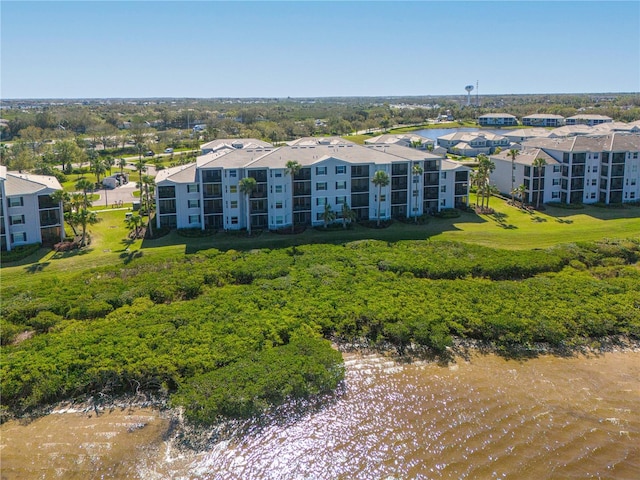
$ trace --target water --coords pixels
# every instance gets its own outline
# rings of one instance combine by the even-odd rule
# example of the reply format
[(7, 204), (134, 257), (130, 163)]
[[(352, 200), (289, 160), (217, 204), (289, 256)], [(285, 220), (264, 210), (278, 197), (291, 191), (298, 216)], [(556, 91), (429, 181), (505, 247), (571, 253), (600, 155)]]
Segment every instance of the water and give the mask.
[(126, 418), (127, 411), (108, 412), (98, 418), (78, 415), (51, 415), (23, 427), (12, 422), (2, 426), (2, 478), (127, 478), (236, 479), (463, 479), (570, 479), (574, 478), (639, 479), (640, 471), (640, 351), (591, 357), (562, 358), (546, 356), (526, 361), (508, 361), (494, 355), (476, 356), (445, 366), (428, 363), (399, 364), (381, 356), (345, 355), (347, 370), (345, 390), (321, 409), (294, 419), (263, 425), (249, 425), (242, 435), (214, 443), (202, 451), (182, 451), (163, 438), (169, 422), (147, 411), (133, 412), (135, 418)]

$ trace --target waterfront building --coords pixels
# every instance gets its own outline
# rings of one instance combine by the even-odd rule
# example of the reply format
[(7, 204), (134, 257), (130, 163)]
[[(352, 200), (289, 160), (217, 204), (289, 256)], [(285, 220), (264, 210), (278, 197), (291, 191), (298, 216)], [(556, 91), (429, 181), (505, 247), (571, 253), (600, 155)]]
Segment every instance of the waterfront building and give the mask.
[(433, 150), (434, 146), (434, 142), (432, 139), (415, 134), (385, 134), (379, 136), (373, 137), (365, 140), (365, 145), (397, 145), (425, 150)]
[(514, 163), (506, 150), (490, 157), (497, 166), (491, 176), (491, 180), (503, 194), (510, 194), (511, 186), (524, 184), (527, 189), (526, 200), (535, 204), (538, 188), (538, 171), (533, 166), (533, 162), (537, 157), (545, 159), (547, 165), (542, 168), (541, 203), (556, 202), (571, 204), (600, 202), (604, 204), (636, 202), (640, 199), (640, 134), (621, 132), (614, 132), (606, 135), (585, 135), (561, 138), (536, 138), (525, 141)]
[(580, 114), (566, 118), (566, 125), (585, 125), (592, 126), (604, 123), (613, 122), (612, 118), (607, 116), (595, 114)]
[(534, 114), (522, 117), (522, 126), (547, 127), (559, 127), (565, 125), (565, 119), (562, 115), (546, 114)]
[(494, 134), (489, 132), (475, 131), (473, 132), (455, 132), (438, 137), (437, 140), (440, 147), (446, 148), (448, 153), (465, 156), (476, 156), (480, 154), (491, 154), (498, 146), (502, 149), (509, 148), (510, 144), (509, 139), (501, 135)]
[[(361, 146), (338, 137), (320, 138), (309, 137), (296, 140), (283, 147), (265, 146), (210, 152), (197, 158), (195, 163), (160, 171), (156, 178), (157, 227), (237, 230), (247, 228), (249, 212), (252, 228), (280, 229), (292, 225), (322, 225), (327, 204), (336, 215), (339, 222), (345, 203), (359, 220), (405, 218), (439, 211), (444, 208), (468, 206), (469, 182), (469, 168), (427, 151), (392, 144)], [(256, 186), (249, 199), (240, 191), (241, 180), (247, 177), (255, 178)], [(378, 188), (372, 183), (375, 173), (381, 170), (389, 176), (389, 184), (383, 187), (378, 198)], [(297, 162), (301, 168), (292, 179), (287, 169), (287, 162)], [(422, 175), (412, 175), (415, 164), (423, 170)]]
[(490, 113), (478, 117), (478, 122), (480, 126), (493, 126), (498, 127), (511, 126), (515, 126), (519, 124), (516, 117), (512, 115), (504, 113)]
[(53, 244), (63, 239), (65, 235), (63, 223), (64, 218), (61, 204), (52, 200), (51, 194), (58, 190), (63, 190), (56, 177), (51, 176), (33, 175), (7, 171), (6, 166), (0, 166), (0, 240), (2, 250), (10, 251), (17, 246), (36, 243)]

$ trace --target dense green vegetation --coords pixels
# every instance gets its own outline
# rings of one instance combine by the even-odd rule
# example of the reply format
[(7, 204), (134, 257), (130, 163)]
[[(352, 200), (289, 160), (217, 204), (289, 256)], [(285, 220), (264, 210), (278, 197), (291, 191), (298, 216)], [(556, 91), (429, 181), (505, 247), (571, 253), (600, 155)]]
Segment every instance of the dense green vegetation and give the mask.
[[(192, 421), (208, 423), (220, 416), (248, 416), (291, 397), (300, 397), (333, 390), (343, 375), (340, 358), (327, 341), (396, 347), (401, 353), (409, 347), (444, 355), (454, 336), (490, 342), (504, 353), (542, 341), (560, 347), (588, 344), (604, 336), (620, 334), (640, 340), (639, 241), (584, 243), (539, 250), (506, 251), (451, 242), (423, 241), (384, 242), (368, 240), (336, 245), (312, 245), (248, 252), (209, 250), (171, 260), (138, 259), (128, 265), (94, 268), (59, 280), (54, 276), (35, 278), (28, 288), (3, 285), (2, 328), (2, 408), (16, 413), (65, 398), (152, 390), (171, 395), (174, 405), (184, 405), (186, 414)], [(33, 330), (33, 337), (16, 343), (18, 333)]]

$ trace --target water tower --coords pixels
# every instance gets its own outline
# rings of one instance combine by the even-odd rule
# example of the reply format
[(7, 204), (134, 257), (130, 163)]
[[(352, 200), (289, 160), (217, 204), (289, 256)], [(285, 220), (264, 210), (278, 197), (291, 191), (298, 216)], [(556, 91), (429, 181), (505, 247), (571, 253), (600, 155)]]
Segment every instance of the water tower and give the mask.
[(472, 85), (467, 85), (465, 88), (466, 92), (467, 90), (468, 97), (467, 102), (467, 106), (470, 106), (471, 104), (470, 95), (474, 88), (474, 86)]

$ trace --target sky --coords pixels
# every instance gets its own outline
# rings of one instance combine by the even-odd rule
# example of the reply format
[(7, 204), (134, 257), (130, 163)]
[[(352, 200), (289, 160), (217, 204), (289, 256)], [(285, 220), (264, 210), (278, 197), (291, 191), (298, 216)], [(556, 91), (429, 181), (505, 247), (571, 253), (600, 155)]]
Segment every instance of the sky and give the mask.
[(408, 1), (284, 1), (195, 1), (191, 2), (153, 1), (1, 1), (0, 8), (0, 99), (63, 98), (242, 97), (414, 96), (464, 94), (464, 86), (477, 83), (480, 94), (640, 92), (640, 3), (636, 1)]

